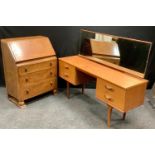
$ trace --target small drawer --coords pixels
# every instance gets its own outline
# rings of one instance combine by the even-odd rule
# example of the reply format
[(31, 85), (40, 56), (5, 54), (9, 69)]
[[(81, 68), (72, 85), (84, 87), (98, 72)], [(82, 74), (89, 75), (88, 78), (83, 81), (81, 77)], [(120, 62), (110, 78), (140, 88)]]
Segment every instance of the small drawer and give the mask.
[(34, 85), (32, 84), (37, 83), (43, 80), (45, 80), (52, 79), (52, 78), (57, 76), (57, 73), (56, 68), (52, 68), (44, 70), (43, 70), (31, 73), (29, 73), (20, 77), (20, 82), (21, 80), (22, 85), (26, 86), (29, 85)]
[(74, 85), (77, 85), (85, 83), (91, 80), (93, 79), (87, 75), (76, 69), (77, 68), (63, 61), (59, 60), (59, 75), (60, 77)]
[(47, 92), (56, 88), (56, 78), (54, 78), (50, 80), (47, 80), (37, 83), (34, 84), (26, 87), (23, 89), (23, 98), (26, 99), (39, 95), (43, 93)]
[(76, 68), (62, 61), (59, 61), (59, 76), (64, 79), (70, 82), (71, 83), (76, 84), (77, 82), (77, 75)]
[(57, 59), (55, 58), (56, 59), (45, 60), (45, 61), (43, 60), (42, 62), (38, 62), (34, 63), (36, 62), (33, 63), (33, 61), (29, 63), (24, 64), (18, 67), (19, 75), (24, 75), (30, 73), (36, 72), (38, 71), (47, 69), (52, 68), (56, 68), (57, 66)]
[(124, 111), (125, 105), (125, 91), (124, 89), (112, 84), (108, 82), (103, 80), (104, 79), (97, 78), (96, 93), (96, 97), (102, 101), (106, 103), (119, 110)]

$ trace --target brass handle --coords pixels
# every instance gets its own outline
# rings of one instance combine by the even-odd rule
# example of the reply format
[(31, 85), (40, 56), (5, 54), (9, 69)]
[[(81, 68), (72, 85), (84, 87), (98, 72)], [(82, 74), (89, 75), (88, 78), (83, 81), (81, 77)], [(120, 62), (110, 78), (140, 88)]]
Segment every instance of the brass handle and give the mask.
[(26, 94), (29, 94), (29, 92), (30, 91), (26, 90)]
[(112, 98), (110, 96), (106, 95), (105, 94), (105, 98), (110, 101), (112, 101)]
[(27, 72), (28, 71), (25, 67), (25, 72)]
[(52, 62), (50, 62), (50, 66), (52, 66)]
[(67, 66), (65, 66), (65, 69), (69, 69), (69, 67)]
[(111, 86), (105, 85), (105, 88), (111, 91), (115, 91), (114, 90)]
[(28, 79), (26, 77), (25, 82), (28, 82)]

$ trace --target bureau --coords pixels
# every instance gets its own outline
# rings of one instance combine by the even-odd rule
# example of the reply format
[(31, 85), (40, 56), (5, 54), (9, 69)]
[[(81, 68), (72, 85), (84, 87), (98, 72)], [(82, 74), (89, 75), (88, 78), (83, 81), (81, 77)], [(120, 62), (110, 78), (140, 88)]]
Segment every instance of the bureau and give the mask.
[(35, 36), (33, 37), (14, 38), (8, 39), (2, 39), (1, 43), (3, 58), (4, 69), (6, 86), (7, 90), (8, 98), (18, 106), (20, 107), (26, 104), (25, 103), (24, 101), (31, 98), (49, 91), (56, 93), (57, 87), (57, 59), (55, 55), (55, 52), (48, 38), (43, 36)]
[(112, 109), (114, 108), (119, 111), (123, 113), (123, 119), (125, 119), (126, 113), (130, 110), (135, 108), (143, 104), (144, 100), (145, 92), (147, 84), (147, 80), (140, 78), (132, 76), (129, 74), (120, 71), (98, 63), (94, 62), (79, 55), (75, 56), (74, 56), (59, 58), (59, 76), (65, 80), (67, 81), (67, 96), (69, 96), (69, 83), (73, 84), (74, 85), (84, 84), (89, 80), (87, 79), (91, 77), (96, 79), (96, 98), (105, 103), (108, 105), (107, 122), (108, 126), (110, 127)]

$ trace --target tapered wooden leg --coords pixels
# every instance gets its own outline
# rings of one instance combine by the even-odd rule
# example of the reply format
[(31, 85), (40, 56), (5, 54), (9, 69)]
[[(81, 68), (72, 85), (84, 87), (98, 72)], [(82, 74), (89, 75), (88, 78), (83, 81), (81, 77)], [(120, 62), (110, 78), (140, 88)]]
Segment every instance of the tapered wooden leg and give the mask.
[(82, 94), (84, 94), (84, 92), (85, 84), (82, 84)]
[(67, 82), (67, 97), (70, 98), (70, 84), (71, 83)]
[(122, 119), (125, 120), (126, 116), (126, 112), (124, 112), (123, 115)]
[(113, 107), (112, 109), (112, 107), (108, 105), (108, 109), (107, 118), (108, 116), (107, 120), (107, 124), (110, 129), (111, 117)]

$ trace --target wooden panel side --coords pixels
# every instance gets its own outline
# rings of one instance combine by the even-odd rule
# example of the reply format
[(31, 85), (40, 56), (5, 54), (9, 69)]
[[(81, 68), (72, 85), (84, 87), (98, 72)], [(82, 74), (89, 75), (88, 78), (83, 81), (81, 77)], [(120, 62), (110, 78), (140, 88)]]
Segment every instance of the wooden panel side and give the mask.
[(127, 89), (125, 97), (125, 102), (126, 102), (125, 106), (125, 110), (126, 112), (130, 110), (143, 104), (144, 102), (145, 93), (147, 85), (147, 83), (142, 83), (144, 84), (141, 84), (137, 86)]
[(17, 99), (18, 99), (19, 95), (19, 89), (18, 76), (16, 64), (10, 51), (7, 45), (3, 42), (1, 42), (2, 54), (3, 58), (3, 62), (4, 70), (5, 80), (7, 91), (8, 94)]

